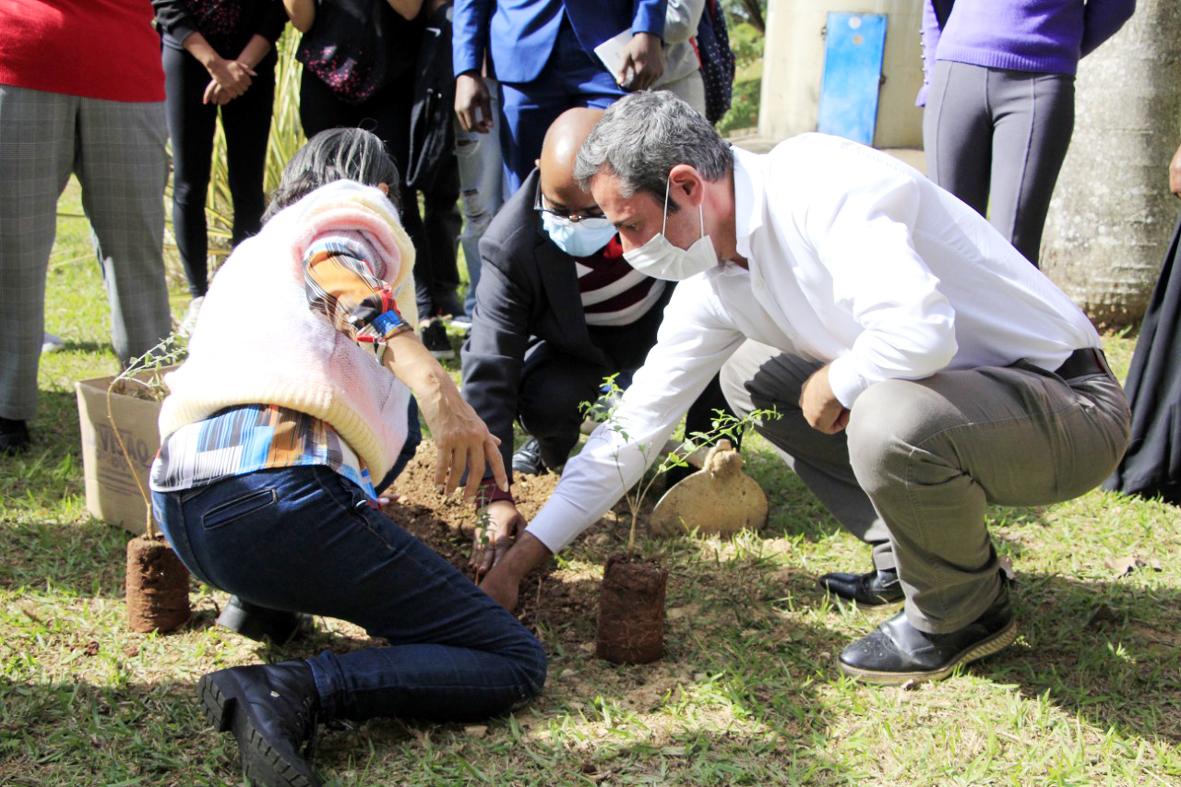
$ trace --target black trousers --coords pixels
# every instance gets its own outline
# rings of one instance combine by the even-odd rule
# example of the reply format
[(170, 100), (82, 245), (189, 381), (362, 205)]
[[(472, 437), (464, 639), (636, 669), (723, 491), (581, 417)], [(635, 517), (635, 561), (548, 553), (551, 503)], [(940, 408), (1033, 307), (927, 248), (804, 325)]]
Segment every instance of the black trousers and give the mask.
[(1151, 498), (1156, 496), (1173, 505), (1181, 506), (1181, 222), (1179, 220), (1145, 314), (1125, 385), (1131, 408), (1131, 438), (1129, 447), (1118, 468), (1104, 484), (1105, 489)]
[[(583, 418), (579, 405), (597, 400), (605, 377), (617, 373), (627, 374), (641, 367), (656, 338), (664, 303), (664, 298), (635, 325), (616, 328), (589, 327), (592, 342), (604, 353), (610, 363), (604, 366), (556, 350), (548, 342), (540, 341), (531, 348), (525, 359), (518, 401), (518, 416), (524, 429), (539, 441), (543, 463), (548, 467), (558, 467), (564, 464), (578, 439)], [(686, 414), (686, 433), (709, 431), (717, 409), (732, 414), (716, 375)]]
[[(421, 212), (417, 192), (407, 187), (404, 182), (397, 184), (403, 224), (416, 249), (414, 272), (418, 312), (421, 319), (444, 311), (456, 313), (455, 304), (459, 302), (456, 292), (459, 282), (456, 253), (461, 221), (457, 206), (459, 194), (458, 165), (453, 155), (446, 159), (446, 169), (436, 178), (433, 192), (423, 194)], [(300, 115), (305, 134), (309, 137), (326, 129), (342, 127), (359, 127), (372, 132), (383, 140), (400, 173), (406, 173), (409, 153), (409, 137), (413, 90), (413, 73), (409, 72), (393, 81), (362, 103), (354, 104), (343, 101), (319, 78), (305, 69), (302, 76)]]
[[(173, 155), (173, 220), (175, 237), (191, 294), (195, 297), (204, 295), (208, 287), (206, 199), (210, 178), (213, 141), (219, 106), (201, 103), (211, 78), (205, 68), (188, 52), (165, 45), (162, 49), (162, 62), (166, 77), (166, 111)], [(266, 150), (273, 110), (275, 54), (273, 50), (254, 68), (257, 74), (247, 92), (219, 108), (227, 145), (228, 180), (233, 206), (232, 244), (236, 245), (258, 231), (264, 208), (263, 184)]]

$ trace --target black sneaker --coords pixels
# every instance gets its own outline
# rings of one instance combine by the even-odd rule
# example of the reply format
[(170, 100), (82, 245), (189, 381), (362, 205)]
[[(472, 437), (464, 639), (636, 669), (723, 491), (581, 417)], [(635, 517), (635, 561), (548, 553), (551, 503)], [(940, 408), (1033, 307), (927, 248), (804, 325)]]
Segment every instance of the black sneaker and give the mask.
[(421, 335), (423, 343), (434, 357), (441, 360), (452, 359), (456, 357), (442, 320), (432, 319), (423, 324)]
[(514, 473), (529, 475), (540, 475), (546, 472), (546, 468), (541, 456), (541, 449), (539, 441), (535, 438), (529, 438), (512, 456), (511, 465)]
[(233, 732), (238, 744), (244, 775), (255, 785), (294, 787), (318, 787), (321, 783), (309, 764), (313, 753), (319, 700), (310, 668), (302, 660), (270, 665), (237, 667), (206, 674), (198, 682), (198, 694), (209, 722), (220, 732)]
[(0, 418), (0, 455), (15, 455), (26, 451), (29, 447), (31, 442), (26, 420)]
[(840, 655), (840, 668), (846, 674), (869, 683), (890, 685), (944, 679), (956, 668), (999, 652), (1015, 640), (1017, 632), (1006, 583), (1002, 581), (1001, 590), (996, 600), (984, 613), (969, 625), (955, 632), (940, 634), (925, 633), (913, 627), (903, 611), (884, 622), (873, 632), (847, 646)]

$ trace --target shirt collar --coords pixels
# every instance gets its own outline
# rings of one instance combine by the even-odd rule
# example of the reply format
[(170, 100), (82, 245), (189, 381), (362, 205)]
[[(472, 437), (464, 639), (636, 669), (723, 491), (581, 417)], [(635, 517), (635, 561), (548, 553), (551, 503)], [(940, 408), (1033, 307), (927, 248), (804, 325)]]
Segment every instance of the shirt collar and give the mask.
[(765, 195), (762, 163), (763, 155), (753, 153), (733, 146), (734, 168), (733, 172), (735, 217), (736, 246), (738, 254), (750, 260), (751, 249), (750, 238), (763, 225), (763, 204)]

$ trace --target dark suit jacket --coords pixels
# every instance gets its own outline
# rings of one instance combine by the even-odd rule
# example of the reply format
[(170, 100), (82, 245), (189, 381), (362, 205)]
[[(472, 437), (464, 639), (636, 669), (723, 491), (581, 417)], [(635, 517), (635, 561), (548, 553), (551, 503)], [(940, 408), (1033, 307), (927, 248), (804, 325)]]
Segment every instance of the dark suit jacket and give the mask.
[[(463, 395), (499, 440), (506, 469), (510, 474), (514, 422), (526, 351), (533, 343), (543, 340), (556, 352), (586, 360), (588, 364), (614, 369), (614, 362), (593, 340), (585, 320), (574, 261), (547, 238), (534, 207), (540, 176), (535, 168), (515, 195), (498, 212), (479, 242), (482, 265), (470, 335), (461, 352)], [(663, 306), (674, 288), (668, 286), (659, 302), (634, 324), (620, 330), (652, 346), (662, 316)]]

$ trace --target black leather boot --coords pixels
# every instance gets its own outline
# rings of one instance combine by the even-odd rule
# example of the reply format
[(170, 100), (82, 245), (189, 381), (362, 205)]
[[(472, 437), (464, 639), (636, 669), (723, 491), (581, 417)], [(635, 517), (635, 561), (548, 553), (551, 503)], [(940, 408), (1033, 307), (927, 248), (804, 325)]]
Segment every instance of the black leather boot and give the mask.
[(0, 418), (0, 455), (14, 455), (26, 451), (30, 445), (30, 437), (27, 426), (27, 422), (23, 420)]
[(824, 574), (819, 580), (820, 587), (828, 592), (841, 598), (869, 606), (883, 605), (902, 601), (904, 597), (902, 588), (895, 569), (883, 569), (861, 574), (840, 572)]
[(255, 605), (245, 601), (236, 596), (231, 596), (226, 606), (217, 619), (217, 623), (253, 640), (260, 641), (269, 640), (273, 645), (282, 646), (293, 640), (307, 635), (312, 628), (311, 617), (298, 613), (271, 609)]
[(969, 625), (957, 631), (944, 634), (933, 634), (920, 631), (909, 623), (903, 611), (883, 623), (873, 632), (847, 646), (840, 655), (840, 666), (843, 672), (866, 682), (881, 684), (899, 684), (911, 681), (941, 680), (958, 667), (999, 652), (1014, 641), (1017, 631), (1006, 583), (1002, 581), (1001, 590), (996, 600), (984, 613)]
[(233, 732), (238, 743), (244, 775), (255, 785), (294, 787), (318, 787), (321, 783), (310, 766), (319, 706), (319, 700), (310, 668), (303, 660), (277, 664), (231, 668), (207, 674), (198, 682), (198, 692), (208, 720), (219, 732)]

